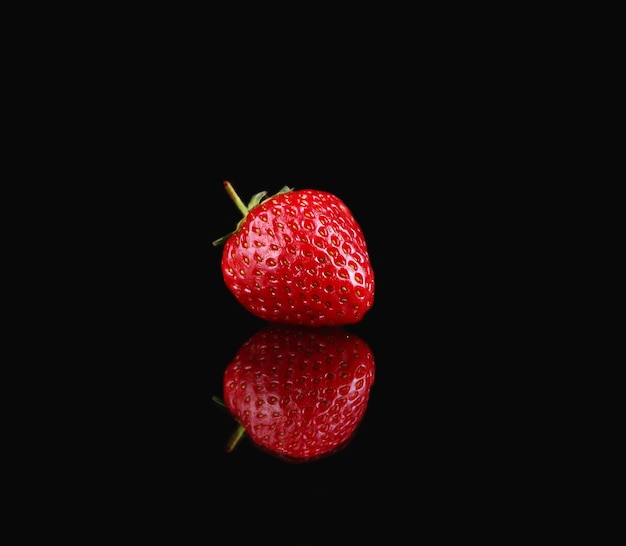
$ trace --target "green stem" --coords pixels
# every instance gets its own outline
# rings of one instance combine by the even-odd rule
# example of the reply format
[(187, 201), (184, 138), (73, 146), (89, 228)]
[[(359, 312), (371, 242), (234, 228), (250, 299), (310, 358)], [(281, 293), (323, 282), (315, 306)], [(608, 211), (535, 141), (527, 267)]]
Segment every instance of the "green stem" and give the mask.
[(231, 436), (228, 441), (226, 445), (226, 452), (230, 453), (234, 450), (245, 433), (245, 428), (240, 424), (238, 424), (237, 428)]
[[(246, 206), (237, 194), (229, 181), (224, 181), (224, 186), (227, 193), (244, 217), (239, 220), (235, 230), (213, 241), (212, 244), (216, 247), (224, 244), (232, 235), (238, 231), (245, 220), (249, 212), (264, 201), (268, 191), (264, 191), (254, 194)], [(285, 193), (291, 192), (294, 189), (284, 185), (273, 197)]]
[(224, 186), (227, 193), (244, 217), (248, 214), (249, 210), (237, 194), (234, 189), (230, 182), (224, 180)]

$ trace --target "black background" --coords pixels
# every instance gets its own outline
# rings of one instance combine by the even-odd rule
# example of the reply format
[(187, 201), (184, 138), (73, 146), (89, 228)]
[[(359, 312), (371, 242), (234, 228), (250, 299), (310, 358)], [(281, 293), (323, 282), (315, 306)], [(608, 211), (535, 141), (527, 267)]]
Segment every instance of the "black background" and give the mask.
[[(556, 485), (538, 483), (538, 473), (554, 469), (546, 450), (554, 424), (539, 412), (553, 383), (541, 365), (548, 356), (536, 343), (551, 336), (551, 301), (539, 301), (538, 289), (552, 283), (534, 230), (539, 213), (534, 205), (542, 189), (530, 188), (525, 154), (493, 124), (464, 118), (455, 105), (433, 91), (414, 101), (406, 98), (397, 109), (388, 97), (375, 113), (364, 116), (361, 107), (301, 110), (293, 119), (283, 113), (280, 121), (256, 104), (224, 122), (224, 105), (210, 105), (196, 118), (195, 106), (168, 113), (173, 119), (145, 116), (134, 119), (123, 139), (115, 139), (88, 161), (102, 179), (95, 192), (82, 196), (85, 221), (67, 226), (73, 236), (87, 239), (67, 249), (81, 264), (67, 279), (80, 288), (75, 330), (66, 333), (82, 347), (80, 368), (67, 384), (81, 380), (80, 405), (67, 408), (86, 423), (67, 432), (87, 431), (90, 441), (79, 435), (81, 449), (72, 454), (72, 464), (88, 462), (86, 488), (99, 493), (113, 492), (116, 510), (166, 525), (175, 536), (184, 531), (214, 536), (227, 528), (243, 541), (242, 532), (278, 520), (323, 540), (331, 522), (344, 522), (332, 535), (349, 539), (356, 528), (412, 529), (416, 521), (430, 530), (488, 529), (515, 521), (529, 508), (549, 501)], [(360, 323), (345, 328), (365, 339), (375, 355), (376, 377), (365, 416), (353, 441), (341, 452), (312, 463), (289, 464), (256, 450), (246, 439), (230, 454), (224, 448), (236, 422), (211, 400), (221, 394), (223, 372), (243, 342), (266, 325), (238, 304), (225, 286), (220, 269), (221, 253), (211, 242), (234, 229), (241, 215), (222, 187), (228, 179), (245, 202), (258, 191), (276, 192), (283, 186), (331, 191), (346, 203), (361, 226), (367, 242), (376, 282), (374, 305)], [(95, 230), (80, 230), (88, 220)], [(82, 410), (95, 405), (95, 416)]]
[[(197, 526), (212, 514), (213, 522), (252, 517), (251, 510), (263, 520), (288, 513), (304, 526), (311, 516), (323, 521), (347, 510), (386, 526), (411, 522), (413, 511), (434, 528), (452, 516), (464, 525), (484, 525), (516, 515), (515, 505), (532, 486), (542, 444), (526, 441), (542, 383), (534, 338), (547, 335), (534, 308), (534, 287), (543, 267), (536, 255), (530, 261), (528, 201), (537, 197), (525, 179), (529, 166), (519, 154), (519, 141), (507, 140), (497, 124), (468, 118), (455, 101), (438, 95), (438, 87), (414, 101), (405, 96), (399, 107), (387, 96), (374, 113), (363, 114), (362, 105), (306, 103), (292, 119), (284, 110), (280, 121), (257, 103), (250, 106), (243, 97), (236, 117), (224, 120), (234, 105), (209, 104), (200, 117), (194, 117), (195, 107), (169, 113), (167, 122), (141, 118), (141, 130), (111, 144), (116, 160), (102, 163), (104, 201), (114, 203), (101, 221), (97, 260), (93, 266), (102, 280), (90, 287), (101, 303), (95, 308), (104, 318), (97, 357), (106, 359), (96, 382), (109, 385), (103, 418), (117, 417), (120, 426), (106, 427), (114, 442), (101, 441), (108, 461), (103, 478), (122, 476), (126, 502), (156, 504)], [(266, 325), (237, 303), (222, 281), (220, 249), (211, 242), (234, 229), (241, 215), (224, 190), (223, 181), (228, 179), (245, 202), (257, 191), (276, 192), (283, 186), (329, 190), (345, 202), (361, 226), (367, 242), (376, 282), (375, 303), (360, 323), (346, 327), (369, 343), (375, 356), (376, 378), (365, 417), (352, 443), (339, 453), (312, 463), (288, 464), (255, 449), (246, 439), (230, 454), (224, 448), (236, 422), (210, 399), (221, 394), (223, 372), (243, 342)], [(130, 166), (118, 161), (120, 155), (133, 157)]]
[[(47, 508), (69, 496), (62, 523), (93, 520), (91, 531), (128, 535), (121, 524), (130, 523), (136, 536), (166, 531), (180, 541), (247, 543), (241, 535), (247, 529), (256, 543), (333, 543), (374, 531), (390, 541), (452, 534), (481, 539), (486, 535), (530, 533), (552, 519), (564, 496), (575, 488), (556, 445), (569, 407), (549, 407), (566, 388), (555, 362), (565, 366), (556, 332), (562, 325), (558, 311), (575, 309), (576, 301), (562, 286), (569, 272), (553, 268), (572, 223), (556, 221), (570, 186), (561, 165), (576, 168), (580, 158), (558, 155), (564, 130), (578, 136), (569, 79), (558, 82), (568, 40), (550, 38), (551, 50), (541, 40), (562, 24), (539, 13), (500, 17), (446, 11), (439, 19), (394, 12), (358, 21), (353, 12), (337, 18), (323, 10), (304, 37), (303, 17), (266, 26), (242, 11), (230, 17), (203, 17), (189, 32), (189, 18), (153, 25), (142, 16), (131, 22), (127, 43), (107, 26), (92, 48), (84, 48), (85, 37), (67, 39), (67, 52), (36, 50), (48, 69), (32, 87), (43, 94), (28, 101), (33, 123), (22, 127), (43, 148), (23, 163), (43, 168), (44, 175), (23, 174), (28, 200), (51, 215), (36, 230), (47, 250), (25, 247), (37, 259), (25, 292), (36, 294), (22, 310), (42, 325), (45, 334), (24, 346), (44, 349), (42, 376), (29, 363), (23, 367), (48, 398), (35, 423), (47, 432), (29, 456), (31, 475), (52, 482), (40, 503)], [(377, 373), (368, 408), (356, 437), (344, 451), (320, 461), (292, 466), (258, 451), (245, 441), (228, 455), (223, 447), (235, 424), (210, 398), (220, 394), (223, 371), (242, 343), (265, 325), (238, 305), (224, 285), (220, 270), (221, 251), (210, 243), (231, 230), (241, 216), (222, 188), (229, 179), (244, 200), (262, 189), (271, 193), (283, 186), (329, 190), (345, 201), (364, 231), (376, 279), (375, 304), (360, 323), (349, 327), (373, 348)]]
[[(516, 517), (518, 500), (531, 489), (542, 444), (526, 441), (539, 394), (526, 388), (542, 384), (534, 338), (547, 335), (534, 309), (536, 279), (542, 279), (542, 261), (531, 241), (542, 189), (533, 186), (535, 133), (516, 100), (467, 87), (464, 71), (443, 78), (443, 65), (426, 60), (414, 67), (417, 74), (380, 62), (376, 77), (383, 90), (370, 82), (367, 62), (356, 80), (339, 69), (321, 79), (284, 77), (269, 86), (269, 73), (222, 74), (206, 81), (194, 71), (187, 72), (170, 95), (159, 92), (154, 103), (148, 90), (131, 103), (112, 138), (91, 163), (102, 178), (99, 201), (109, 203), (95, 248), (103, 254), (92, 267), (106, 280), (91, 287), (107, 310), (100, 347), (115, 397), (107, 402), (104, 418), (118, 417), (111, 457), (117, 462), (104, 476), (133, 476), (121, 486), (128, 498), (178, 511), (194, 527), (210, 517), (213, 525), (254, 517), (273, 520), (288, 512), (298, 522), (323, 533), (325, 523), (348, 511), (346, 537), (354, 517), (389, 527), (410, 525), (415, 514), (433, 529), (453, 517), (459, 526), (481, 526)], [(230, 454), (223, 448), (236, 423), (210, 399), (221, 394), (223, 372), (241, 344), (266, 324), (243, 309), (226, 289), (220, 270), (221, 250), (211, 243), (234, 228), (241, 215), (223, 189), (228, 179), (245, 202), (256, 192), (312, 188), (332, 192), (346, 203), (364, 231), (377, 284), (373, 306), (360, 323), (346, 327), (369, 343), (375, 357), (376, 379), (365, 416), (353, 442), (341, 452), (316, 462), (291, 465), (262, 453), (245, 440)]]

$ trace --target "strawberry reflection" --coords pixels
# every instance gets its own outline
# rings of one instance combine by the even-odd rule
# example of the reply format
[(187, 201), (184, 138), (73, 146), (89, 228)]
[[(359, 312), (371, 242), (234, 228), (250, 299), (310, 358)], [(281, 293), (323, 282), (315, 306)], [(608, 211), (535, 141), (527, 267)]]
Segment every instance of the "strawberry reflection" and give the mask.
[(225, 370), (223, 378), (223, 403), (239, 425), (225, 448), (230, 452), (245, 435), (258, 449), (291, 463), (310, 462), (335, 453), (346, 447), (354, 436), (364, 416), (375, 376), (375, 365), (372, 350), (360, 337), (341, 328), (319, 328), (278, 325), (269, 325), (256, 333), (243, 344)]

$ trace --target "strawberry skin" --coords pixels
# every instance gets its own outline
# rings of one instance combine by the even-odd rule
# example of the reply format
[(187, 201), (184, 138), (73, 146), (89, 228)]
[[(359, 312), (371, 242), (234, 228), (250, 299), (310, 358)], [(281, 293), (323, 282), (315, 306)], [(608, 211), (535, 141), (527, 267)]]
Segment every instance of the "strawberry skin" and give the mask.
[(365, 239), (361, 228), (346, 205), (334, 194), (317, 190), (303, 189), (277, 194), (253, 206), (247, 213), (236, 230), (224, 243), (221, 267), (225, 283), (237, 300), (252, 314), (272, 323), (312, 326), (341, 326), (359, 322), (373, 305), (374, 295), (374, 276)]
[(354, 435), (365, 413), (375, 376), (375, 364), (371, 349), (361, 338), (340, 328), (311, 328), (282, 325), (271, 325), (259, 331), (243, 344), (225, 370), (223, 379), (224, 403), (230, 412), (244, 429), (247, 436), (257, 447), (289, 462), (308, 462), (335, 453), (347, 445)]

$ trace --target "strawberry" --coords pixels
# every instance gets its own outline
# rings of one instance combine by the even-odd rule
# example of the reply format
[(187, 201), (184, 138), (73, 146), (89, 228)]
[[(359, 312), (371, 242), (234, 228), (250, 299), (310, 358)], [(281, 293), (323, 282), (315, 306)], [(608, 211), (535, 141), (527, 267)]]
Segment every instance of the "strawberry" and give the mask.
[(328, 192), (311, 189), (294, 190), (286, 186), (268, 199), (265, 191), (254, 195), (246, 207), (229, 182), (224, 181), (226, 191), (244, 216), (233, 232), (213, 242), (214, 246), (223, 245), (221, 268), (225, 284), (238, 301), (251, 313), (269, 322), (308, 326), (342, 326), (359, 322), (373, 305), (374, 295), (374, 276), (365, 239), (361, 228), (348, 208), (337, 196)]
[(309, 462), (337, 452), (345, 447), (353, 437), (365, 413), (375, 376), (375, 365), (372, 351), (361, 338), (340, 328), (311, 328), (286, 325), (269, 325), (256, 333), (243, 344), (225, 370), (223, 378), (223, 403), (240, 425), (227, 446), (227, 451), (231, 451), (244, 434), (260, 449), (289, 462)]

